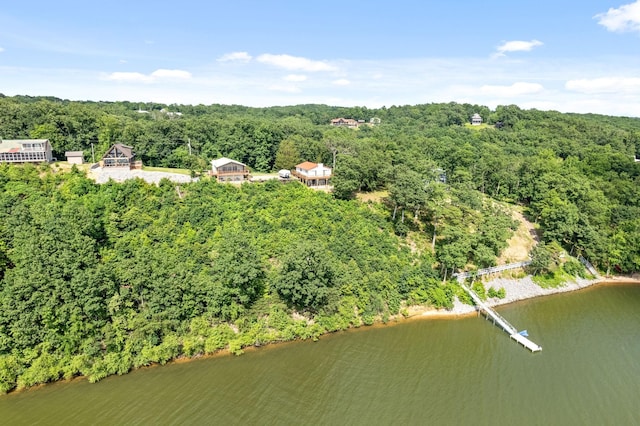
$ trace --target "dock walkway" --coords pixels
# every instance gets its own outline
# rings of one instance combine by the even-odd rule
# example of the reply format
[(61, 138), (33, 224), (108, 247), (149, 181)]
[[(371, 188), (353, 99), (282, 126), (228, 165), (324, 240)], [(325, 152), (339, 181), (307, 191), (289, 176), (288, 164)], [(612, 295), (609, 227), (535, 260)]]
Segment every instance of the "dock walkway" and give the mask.
[(542, 350), (542, 347), (536, 344), (518, 332), (516, 328), (494, 310), (485, 304), (476, 293), (464, 284), (460, 283), (461, 287), (469, 294), (480, 311), (484, 311), (488, 318), (490, 318), (506, 332), (511, 336), (509, 337), (533, 352), (537, 352)]

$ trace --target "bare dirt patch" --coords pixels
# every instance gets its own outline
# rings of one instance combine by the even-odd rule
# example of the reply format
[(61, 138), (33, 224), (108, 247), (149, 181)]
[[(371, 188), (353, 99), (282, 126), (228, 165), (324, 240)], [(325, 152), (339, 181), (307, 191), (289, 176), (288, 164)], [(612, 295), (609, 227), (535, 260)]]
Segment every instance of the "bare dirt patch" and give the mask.
[(521, 212), (517, 210), (513, 210), (512, 217), (519, 222), (519, 225), (513, 236), (508, 241), (508, 246), (502, 253), (498, 259), (496, 264), (500, 265), (527, 260), (531, 250), (537, 243), (537, 231), (533, 223), (527, 220)]

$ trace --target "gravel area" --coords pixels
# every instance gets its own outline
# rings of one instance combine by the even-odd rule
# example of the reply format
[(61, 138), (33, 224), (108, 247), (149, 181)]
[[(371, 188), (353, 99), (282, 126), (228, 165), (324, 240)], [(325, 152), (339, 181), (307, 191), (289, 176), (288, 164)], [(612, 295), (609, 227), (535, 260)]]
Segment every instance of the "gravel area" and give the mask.
[(504, 288), (507, 296), (503, 299), (494, 298), (486, 300), (489, 306), (496, 306), (514, 302), (520, 300), (528, 299), (541, 296), (578, 290), (598, 283), (605, 280), (601, 278), (587, 280), (589, 279), (576, 278), (574, 282), (566, 282), (561, 286), (553, 288), (543, 288), (534, 283), (530, 275), (521, 279), (508, 279), (498, 278), (484, 283), (486, 289), (492, 287), (497, 290)]
[(129, 179), (141, 178), (147, 182), (150, 183), (158, 184), (161, 179), (166, 178), (175, 183), (185, 183), (195, 181), (198, 179), (183, 174), (154, 171), (134, 170), (115, 168), (100, 168), (99, 167), (90, 170), (89, 176), (93, 178), (98, 183), (106, 183), (111, 179), (117, 182), (122, 182)]
[[(541, 296), (572, 291), (587, 287), (605, 281), (614, 281), (617, 279), (607, 278), (591, 279), (591, 280), (576, 278), (576, 282), (567, 282), (562, 286), (554, 288), (543, 288), (534, 283), (530, 275), (521, 279), (512, 279), (496, 278), (484, 283), (486, 289), (492, 287), (497, 290), (504, 288), (507, 296), (503, 299), (495, 298), (488, 298), (486, 304), (492, 307)], [(449, 310), (438, 310), (430, 309), (421, 313), (422, 316), (458, 316), (472, 314), (476, 312), (475, 306), (466, 305), (455, 298), (453, 309)], [(636, 280), (629, 278), (620, 281), (634, 281)]]

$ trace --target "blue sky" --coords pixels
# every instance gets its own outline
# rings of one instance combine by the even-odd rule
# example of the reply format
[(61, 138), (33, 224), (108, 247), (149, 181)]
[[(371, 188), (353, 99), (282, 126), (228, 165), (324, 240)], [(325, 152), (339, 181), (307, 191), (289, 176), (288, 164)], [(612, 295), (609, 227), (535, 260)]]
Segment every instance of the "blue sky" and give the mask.
[(67, 99), (203, 104), (221, 103), (263, 106), (320, 103), (332, 105), (373, 107), (455, 101), (494, 106), (514, 103), (524, 108), (551, 109), (566, 112), (589, 112), (640, 117), (640, 0), (560, 1), (407, 1), (271, 1), (119, 1), (104, 2), (68, 1), (26, 1), (7, 2), (0, 10), (0, 93), (55, 96)]

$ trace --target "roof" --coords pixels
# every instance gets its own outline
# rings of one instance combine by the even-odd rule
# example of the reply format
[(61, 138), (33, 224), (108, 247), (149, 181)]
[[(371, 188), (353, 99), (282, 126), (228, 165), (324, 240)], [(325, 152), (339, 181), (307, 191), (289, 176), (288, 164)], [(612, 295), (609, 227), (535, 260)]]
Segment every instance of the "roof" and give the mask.
[(318, 164), (312, 162), (306, 161), (304, 162), (299, 164), (294, 167), (299, 168), (303, 170), (310, 170), (316, 167), (317, 167)]
[(125, 154), (126, 157), (131, 158), (133, 157), (133, 151), (132, 153), (133, 148), (130, 146), (125, 145), (118, 143), (117, 143), (110, 147), (105, 154), (105, 158), (112, 150), (117, 149), (124, 154)]
[(65, 157), (83, 157), (83, 151), (66, 151), (65, 153)]
[(472, 117), (473, 118), (481, 118), (481, 117), (478, 113), (474, 113)]
[(246, 167), (246, 165), (240, 162), (224, 157), (217, 159), (211, 161), (212, 166), (216, 168), (218, 168), (230, 163), (233, 163), (241, 165), (245, 167)]
[(48, 143), (48, 139), (22, 139), (14, 140), (4, 139), (0, 139), (0, 152), (11, 153), (18, 152), (22, 149), (22, 145), (26, 143)]
[(338, 118), (331, 120), (331, 123), (338, 123), (342, 122), (347, 123), (358, 123), (358, 121), (354, 119)]

